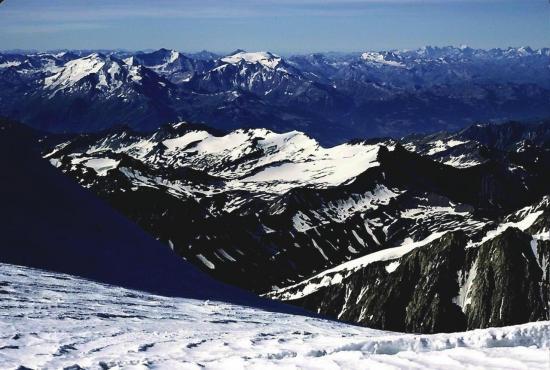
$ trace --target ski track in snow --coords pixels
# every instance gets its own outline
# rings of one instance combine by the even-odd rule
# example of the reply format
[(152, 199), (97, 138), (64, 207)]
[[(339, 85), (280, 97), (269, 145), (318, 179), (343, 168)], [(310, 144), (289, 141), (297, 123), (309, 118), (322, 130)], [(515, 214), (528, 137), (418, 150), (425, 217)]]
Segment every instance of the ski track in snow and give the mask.
[(462, 333), (427, 335), (402, 334), (362, 328), (315, 318), (268, 312), (253, 308), (217, 302), (207, 302), (181, 298), (168, 298), (87, 281), (76, 277), (4, 264), (0, 265), (0, 369), (15, 369), (22, 365), (34, 369), (64, 369), (77, 365), (85, 369), (397, 369), (467, 369), (475, 368), (498, 369), (547, 369), (550, 364), (550, 322), (540, 322), (503, 328), (485, 329)]

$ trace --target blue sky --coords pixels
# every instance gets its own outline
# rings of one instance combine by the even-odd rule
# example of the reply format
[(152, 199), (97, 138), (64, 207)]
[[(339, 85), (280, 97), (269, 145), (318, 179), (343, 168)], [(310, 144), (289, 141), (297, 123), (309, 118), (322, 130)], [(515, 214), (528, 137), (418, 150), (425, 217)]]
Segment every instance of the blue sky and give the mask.
[(209, 50), (223, 52), (241, 48), (248, 50), (268, 50), (281, 53), (323, 51), (354, 51), (418, 47), (426, 45), (467, 45), (484, 48), (514, 46), (550, 47), (550, 2), (546, 0), (230, 0), (5, 0), (0, 6), (0, 49), (31, 49), (46, 50), (63, 48), (82, 49), (98, 48), (151, 49), (163, 47), (187, 51)]

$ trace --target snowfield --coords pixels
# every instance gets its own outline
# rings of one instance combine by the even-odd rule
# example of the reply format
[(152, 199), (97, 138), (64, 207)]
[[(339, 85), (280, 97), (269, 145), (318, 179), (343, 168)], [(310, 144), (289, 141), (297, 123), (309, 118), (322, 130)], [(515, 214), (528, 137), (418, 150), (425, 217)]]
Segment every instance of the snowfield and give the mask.
[(315, 318), (263, 311), (258, 309), (217, 302), (200, 301), (183, 298), (168, 298), (87, 281), (76, 277), (4, 264), (0, 264), (0, 369), (16, 369), (22, 366), (33, 369), (330, 369), (470, 369), (475, 368), (498, 369), (547, 369), (550, 364), (550, 322), (540, 322), (510, 327), (478, 330), (465, 333), (426, 335), (401, 334), (357, 327)]
[[(139, 136), (127, 137), (126, 133), (110, 135), (89, 146), (82, 152), (71, 153), (73, 164), (84, 163), (85, 167), (93, 168), (99, 176), (105, 175), (109, 170), (117, 168), (119, 162), (109, 159), (107, 155), (115, 153), (124, 153), (152, 168), (191, 168), (225, 180), (225, 184), (220, 191), (237, 192), (244, 190), (259, 193), (280, 194), (298, 187), (313, 186), (320, 188), (332, 187), (351, 182), (367, 169), (379, 166), (377, 159), (380, 148), (384, 145), (352, 144), (348, 143), (328, 148), (322, 147), (317, 141), (298, 131), (293, 131), (281, 134), (265, 129), (239, 129), (222, 136), (215, 136), (205, 131), (195, 130), (185, 132), (183, 135), (160, 140), (158, 132), (147, 138)], [(56, 166), (61, 164), (56, 157), (68, 143), (62, 143), (46, 156)], [(149, 186), (159, 186), (156, 179), (144, 182)], [(171, 184), (175, 192), (182, 192), (178, 186)], [(175, 129), (186, 123), (182, 122), (172, 126)], [(189, 193), (195, 193), (198, 189), (190, 189)], [(162, 186), (168, 186), (167, 181), (162, 181)], [(200, 197), (205, 191), (199, 190)]]

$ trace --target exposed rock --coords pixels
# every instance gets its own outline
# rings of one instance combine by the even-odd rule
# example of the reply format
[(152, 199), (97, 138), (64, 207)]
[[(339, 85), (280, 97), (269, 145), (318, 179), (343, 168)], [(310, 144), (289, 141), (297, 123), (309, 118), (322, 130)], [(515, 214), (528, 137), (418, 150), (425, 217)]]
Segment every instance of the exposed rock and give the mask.
[(470, 302), (466, 307), (469, 329), (519, 324), (548, 318), (548, 305), (543, 298), (543, 273), (537, 261), (530, 244), (532, 237), (516, 228), (508, 228), (503, 233), (491, 240), (481, 245), (477, 254), (475, 275), (468, 296)]

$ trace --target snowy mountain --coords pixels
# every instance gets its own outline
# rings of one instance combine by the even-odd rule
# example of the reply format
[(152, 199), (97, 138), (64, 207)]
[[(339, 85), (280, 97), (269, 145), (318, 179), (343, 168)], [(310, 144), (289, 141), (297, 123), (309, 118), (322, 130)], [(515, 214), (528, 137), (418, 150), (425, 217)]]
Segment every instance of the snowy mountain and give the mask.
[(547, 151), (550, 140), (550, 124), (547, 122), (539, 125), (527, 125), (519, 123), (509, 123), (502, 125), (490, 125), (476, 124), (458, 132), (450, 133), (444, 132), (431, 135), (413, 135), (406, 137), (401, 140), (405, 148), (411, 151), (428, 156), (435, 160), (448, 165), (465, 168), (475, 166), (497, 158), (509, 155), (516, 156), (518, 152), (524, 157), (519, 167), (511, 166), (510, 170), (521, 170), (523, 165), (531, 166), (539, 161), (539, 157)]
[[(531, 251), (529, 239), (550, 229), (544, 211), (494, 246), (490, 243), (479, 243), (489, 232), (507, 224), (514, 213), (525, 207), (545, 208), (550, 168), (547, 124), (528, 126), (516, 124), (474, 127), (455, 133), (391, 140), (354, 141), (328, 148), (300, 132), (277, 133), (264, 129), (240, 130), (224, 133), (201, 126), (179, 123), (148, 133), (139, 133), (125, 129), (94, 135), (80, 135), (49, 149), (45, 156), (51, 163), (76, 179), (169, 246), (178, 254), (218, 279), (335, 317), (383, 329), (429, 332), (512, 324), (548, 318), (548, 298), (529, 297), (531, 305), (524, 316), (512, 313), (489, 319), (453, 301), (474, 259), (488, 248), (505, 249), (511, 243), (522, 244), (529, 262), (523, 268), (532, 273), (517, 276), (529, 293), (538, 285), (548, 289), (548, 266), (546, 237), (541, 237), (540, 251)], [(396, 310), (416, 302), (419, 312), (406, 323), (389, 320), (392, 311), (373, 304), (359, 304), (343, 315), (348, 301), (341, 298), (349, 283), (359, 291), (366, 287), (370, 278), (407, 289), (403, 280), (411, 276), (426, 280), (434, 295), (418, 300), (414, 294), (397, 295), (401, 305), (386, 303)], [(512, 300), (513, 283), (498, 279), (492, 289)], [(338, 282), (337, 286), (327, 285), (324, 273), (348, 264), (354, 266), (350, 274), (337, 273), (328, 280)], [(519, 256), (513, 255), (496, 263), (495, 270), (509, 269)], [(424, 263), (434, 258), (453, 264), (433, 271)], [(435, 304), (442, 316), (429, 317), (420, 313)], [(484, 295), (478, 306), (494, 307), (489, 295)], [(362, 258), (375, 263), (375, 270), (363, 268)], [(323, 289), (312, 290), (312, 280)], [(389, 262), (397, 271), (385, 270)], [(531, 233), (531, 224), (542, 225)], [(486, 133), (499, 140), (487, 140)], [(365, 320), (377, 311), (381, 315)], [(441, 326), (449, 321), (454, 327)]]
[(240, 50), (236, 52), (225, 57), (221, 58), (221, 62), (229, 64), (237, 64), (242, 63), (251, 65), (258, 64), (262, 66), (267, 68), (274, 69), (278, 68), (282, 61), (281, 57), (268, 52), (254, 52), (250, 53), (245, 51), (240, 51)]
[[(458, 85), (466, 81), (482, 83), (490, 81), (503, 84), (510, 83), (532, 83), (536, 73), (543, 74), (539, 84), (548, 88), (550, 81), (547, 77), (549, 62), (550, 49), (543, 49), (535, 50), (528, 48), (488, 49), (490, 50), (474, 49), (464, 46), (459, 48), (451, 47), (427, 47), (415, 50), (373, 51), (364, 52), (361, 56), (361, 61), (351, 64), (349, 69), (362, 68), (368, 69), (371, 79), (413, 88), (413, 83), (423, 86), (439, 83)], [(348, 73), (345, 69), (339, 73)]]
[[(153, 71), (141, 65), (129, 64), (114, 56), (93, 53), (89, 55), (72, 59), (65, 63), (30, 73), (23, 64), (16, 67), (10, 67), (0, 71), (4, 78), (0, 79), (18, 93), (2, 98), (8, 111), (7, 116), (22, 115), (25, 121), (34, 121), (37, 127), (43, 130), (56, 132), (73, 131), (96, 131), (127, 123), (143, 128), (148, 127), (152, 128), (164, 120), (177, 118), (177, 114), (171, 107), (175, 99), (176, 89), (175, 85)], [(52, 57), (66, 58), (66, 54)], [(66, 124), (60, 126), (59, 121)]]
[[(0, 114), (19, 120), (39, 129), (55, 132), (95, 132), (123, 124), (144, 131), (175, 121), (203, 122), (218, 129), (265, 128), (280, 132), (298, 130), (306, 133), (325, 145), (336, 145), (358, 137), (398, 137), (419, 132), (455, 131), (476, 122), (501, 122), (511, 120), (536, 120), (549, 117), (550, 95), (550, 52), (546, 49), (515, 48), (483, 50), (464, 47), (428, 47), (415, 50), (369, 51), (348, 54), (328, 53), (282, 57), (267, 51), (258, 52), (238, 50), (229, 55), (221, 56), (206, 52), (191, 54), (165, 49), (149, 52), (105, 51), (100, 52), (82, 51), (33, 54), (0, 54)], [(57, 100), (59, 88), (67, 105)]]
[(67, 275), (4, 264), (0, 264), (1, 293), (5, 299), (0, 317), (0, 367), (4, 369), (27, 368), (99, 369), (110, 368), (124, 369), (149, 367), (161, 369), (295, 368), (321, 368), (348, 369), (414, 367), (426, 369), (440, 369), (442, 363), (451, 363), (455, 369), (483, 368), (547, 369), (550, 323), (544, 322), (450, 334), (416, 335), (378, 331), (324, 320), (261, 310), (253, 307), (230, 304), (213, 300), (208, 301), (185, 298), (169, 298), (97, 283)]
[(251, 92), (259, 96), (274, 95), (293, 95), (299, 92), (300, 86), (310, 82), (303, 78), (300, 71), (291, 66), (280, 57), (268, 52), (247, 52), (239, 50), (234, 53), (220, 58), (212, 69), (196, 76), (189, 84), (199, 91), (206, 91), (212, 93), (227, 91), (242, 91)]
[(127, 59), (127, 63), (145, 66), (168, 79), (174, 83), (181, 83), (189, 81), (195, 74), (203, 72), (210, 69), (213, 65), (212, 61), (185, 56), (184, 54), (174, 50), (161, 49), (157, 51), (149, 53), (139, 53), (132, 56)]
[(56, 73), (44, 79), (44, 85), (46, 89), (56, 92), (61, 90), (66, 93), (79, 89), (94, 89), (104, 92), (113, 93), (120, 89), (129, 85), (140, 85), (148, 82), (144, 81), (152, 76), (147, 74), (147, 70), (140, 66), (129, 65), (113, 57), (106, 57), (95, 53), (85, 57), (72, 60), (68, 62)]

